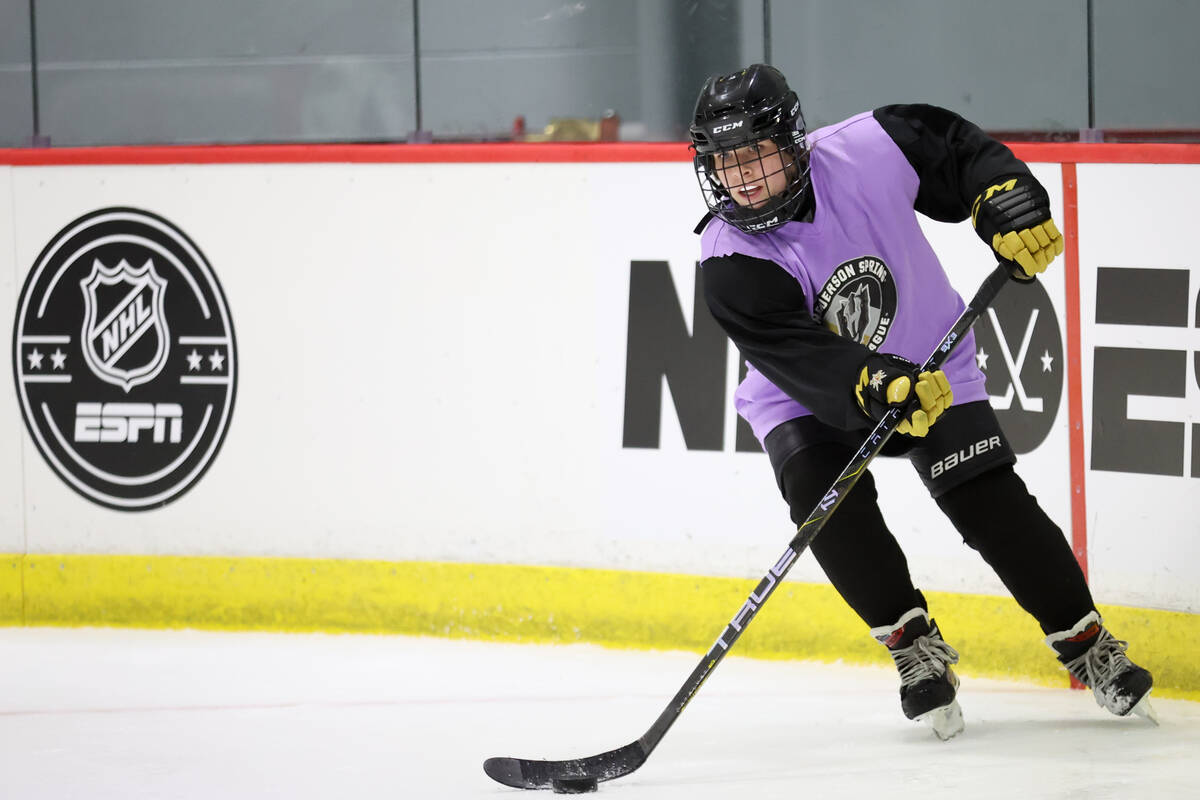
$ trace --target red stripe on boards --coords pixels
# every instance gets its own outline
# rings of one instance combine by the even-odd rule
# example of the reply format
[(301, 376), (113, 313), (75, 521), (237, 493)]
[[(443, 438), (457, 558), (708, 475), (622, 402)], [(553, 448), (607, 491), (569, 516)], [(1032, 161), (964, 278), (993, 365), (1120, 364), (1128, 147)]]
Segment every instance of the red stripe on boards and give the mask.
[[(570, 163), (687, 162), (691, 157), (687, 142), (563, 142), (505, 143), (369, 144), (283, 144), (134, 146), (0, 149), (0, 165), (23, 166), (280, 163)], [(1014, 143), (1009, 146), (1023, 160), (1040, 163), (1135, 163), (1200, 164), (1200, 144), (1168, 143), (1127, 144), (1033, 143)]]

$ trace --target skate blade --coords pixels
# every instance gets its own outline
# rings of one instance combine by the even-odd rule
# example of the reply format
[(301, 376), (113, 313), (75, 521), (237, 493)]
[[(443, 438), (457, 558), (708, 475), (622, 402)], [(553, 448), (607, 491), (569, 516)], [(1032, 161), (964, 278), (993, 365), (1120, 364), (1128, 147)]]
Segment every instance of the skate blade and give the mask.
[(948, 741), (963, 731), (965, 727), (963, 716), (958, 701), (954, 700), (951, 704), (931, 711), (916, 718), (929, 726), (940, 740)]
[(1149, 696), (1147, 693), (1131, 710), (1133, 713), (1151, 723), (1155, 726), (1159, 726), (1159, 720), (1156, 712), (1149, 700)]

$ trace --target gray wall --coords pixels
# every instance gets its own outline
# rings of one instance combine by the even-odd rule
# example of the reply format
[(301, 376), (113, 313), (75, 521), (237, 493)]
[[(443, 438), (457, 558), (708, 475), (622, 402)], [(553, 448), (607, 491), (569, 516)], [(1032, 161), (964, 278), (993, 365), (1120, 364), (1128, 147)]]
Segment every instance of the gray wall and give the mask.
[[(540, 130), (554, 117), (598, 118), (612, 109), (626, 122), (624, 138), (682, 138), (699, 83), (709, 72), (743, 67), (743, 15), (758, 20), (750, 42), (758, 45), (753, 58), (762, 58), (761, 2), (729, 0), (606, 0), (592, 3), (530, 0), (483, 6), (476, 0), (442, 0), (420, 5), (422, 126), (440, 137), (489, 137), (508, 132), (515, 117), (524, 116), (528, 130)], [(505, 14), (490, 13), (481, 24), (464, 26), (462, 21), (479, 16), (480, 10), (502, 8)]]
[[(949, 0), (809, 0), (800, 3), (772, 2), (772, 57), (799, 93), (809, 126), (827, 125), (862, 111), (892, 103), (928, 102), (950, 108), (989, 130), (1075, 130), (1088, 127), (1086, 0), (1006, 0), (1000, 3), (953, 2)], [(1012, 37), (1021, 36), (1021, 47), (1013, 47)]]
[[(608, 109), (631, 107), (639, 72), (638, 12), (636, 0), (609, 0), (603, 3), (570, 3), (542, 0), (484, 5), (472, 0), (440, 0), (420, 4), (422, 108), (422, 126), (441, 135), (486, 137), (510, 130), (515, 116), (522, 115), (532, 127), (543, 127), (551, 116), (597, 118)], [(479, 24), (463, 24), (474, 19)]]
[(1167, 129), (1180, 128), (1200, 129), (1200, 57), (1197, 50), (1197, 39), (1200, 34), (1200, 3), (1195, 0), (1094, 0), (1095, 40), (1095, 128)]
[(278, 0), (250, 3), (240, 0), (36, 0), (42, 130), (58, 145), (172, 142), (249, 141), (400, 140), (414, 127), (413, 17), (411, 0), (340, 0), (336, 4), (317, 0)]
[(29, 7), (27, 0), (0, 0), (0, 145), (29, 145), (33, 131), (30, 53)]
[[(56, 146), (130, 143), (383, 141), (505, 138), (518, 115), (536, 132), (557, 116), (598, 118), (610, 109), (620, 114), (624, 139), (682, 139), (695, 94), (707, 76), (769, 57), (790, 76), (813, 127), (886, 103), (924, 101), (948, 106), (993, 131), (1034, 131), (1071, 137), (1090, 127), (1200, 130), (1200, 61), (1191, 42), (1200, 28), (1200, 3), (1193, 0), (1005, 0), (576, 0), (340, 0), (87, 0), (36, 0), (39, 131)], [(28, 145), (34, 132), (28, 0), (0, 0), (0, 145)], [(1094, 24), (1093, 95), (1089, 96), (1089, 8)]]

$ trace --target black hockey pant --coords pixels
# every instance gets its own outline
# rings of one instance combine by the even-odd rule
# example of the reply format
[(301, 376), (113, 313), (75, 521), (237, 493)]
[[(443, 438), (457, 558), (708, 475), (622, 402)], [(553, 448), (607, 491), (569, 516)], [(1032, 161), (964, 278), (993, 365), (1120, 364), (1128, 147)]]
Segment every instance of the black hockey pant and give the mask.
[[(941, 493), (935, 500), (968, 545), (980, 553), (1022, 608), (1032, 615), (1047, 634), (1068, 629), (1095, 607), (1084, 577), (1060, 528), (1048, 517), (1008, 462), (994, 466)], [(925, 606), (924, 598), (913, 585), (904, 553), (887, 527), (879, 508), (873, 476), (867, 471), (810, 545), (812, 552), (837, 591), (870, 627), (891, 625), (912, 607)], [(811, 443), (782, 462), (777, 476), (796, 525), (805, 519), (853, 455), (854, 448), (838, 442)]]

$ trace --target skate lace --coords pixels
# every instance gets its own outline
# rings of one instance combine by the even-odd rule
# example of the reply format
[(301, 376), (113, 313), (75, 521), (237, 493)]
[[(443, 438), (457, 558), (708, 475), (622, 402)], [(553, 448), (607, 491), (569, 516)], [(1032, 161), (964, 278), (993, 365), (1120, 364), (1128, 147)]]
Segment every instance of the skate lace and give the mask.
[(1112, 636), (1106, 629), (1102, 628), (1094, 645), (1081, 655), (1063, 664), (1078, 680), (1092, 688), (1097, 697), (1106, 694), (1111, 684), (1132, 665), (1125, 652), (1129, 644)]
[(931, 678), (936, 678), (944, 674), (947, 664), (956, 664), (960, 658), (957, 651), (940, 638), (931, 638), (927, 636), (920, 636), (908, 647), (891, 653), (899, 672), (902, 685), (909, 686)]

